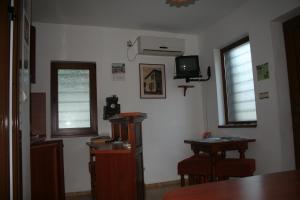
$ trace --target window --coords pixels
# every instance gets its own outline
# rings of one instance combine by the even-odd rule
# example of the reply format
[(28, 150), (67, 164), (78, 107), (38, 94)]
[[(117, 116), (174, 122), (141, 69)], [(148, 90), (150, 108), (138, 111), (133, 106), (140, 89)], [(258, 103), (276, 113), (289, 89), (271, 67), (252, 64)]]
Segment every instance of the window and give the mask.
[(226, 125), (241, 125), (256, 126), (256, 111), (255, 96), (253, 78), (252, 64), (250, 46), (249, 37), (246, 37), (222, 49), (221, 50), (221, 54), (223, 86), (224, 99), (225, 113), (225, 121)]
[(78, 62), (66, 62), (56, 61), (51, 63), (51, 99), (52, 121), (52, 137), (71, 136), (80, 136), (97, 135), (97, 104), (96, 81), (96, 63)]

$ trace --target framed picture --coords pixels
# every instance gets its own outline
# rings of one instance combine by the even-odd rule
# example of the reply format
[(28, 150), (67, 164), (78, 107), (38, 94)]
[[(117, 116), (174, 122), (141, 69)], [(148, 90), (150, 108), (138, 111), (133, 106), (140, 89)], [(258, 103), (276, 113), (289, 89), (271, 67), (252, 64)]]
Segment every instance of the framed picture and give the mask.
[(125, 81), (125, 63), (112, 63), (112, 73), (113, 81)]
[(256, 66), (257, 72), (257, 80), (259, 81), (269, 79), (269, 71), (268, 67), (269, 69), (268, 65), (270, 64), (266, 63), (261, 65)]
[(139, 64), (140, 84), (140, 98), (145, 99), (161, 99), (166, 98), (166, 91), (165, 70), (165, 65), (163, 64)]

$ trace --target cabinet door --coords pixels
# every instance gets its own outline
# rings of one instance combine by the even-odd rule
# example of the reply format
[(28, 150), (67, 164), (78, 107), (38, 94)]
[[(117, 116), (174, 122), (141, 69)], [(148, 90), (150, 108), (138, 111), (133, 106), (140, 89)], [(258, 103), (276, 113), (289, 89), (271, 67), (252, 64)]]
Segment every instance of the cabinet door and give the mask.
[(96, 155), (96, 166), (95, 170), (96, 174), (96, 200), (136, 200), (135, 185), (135, 178), (133, 156), (131, 153), (124, 151), (120, 150), (120, 151), (116, 150), (116, 151), (112, 150), (111, 153), (103, 152), (98, 152), (94, 155)]
[(31, 93), (30, 100), (30, 125), (31, 131), (30, 131), (32, 136), (36, 136), (44, 138), (46, 137), (46, 93)]
[(32, 200), (65, 200), (64, 181), (63, 162), (62, 141), (60, 140), (58, 141), (49, 141), (31, 145), (31, 190)]

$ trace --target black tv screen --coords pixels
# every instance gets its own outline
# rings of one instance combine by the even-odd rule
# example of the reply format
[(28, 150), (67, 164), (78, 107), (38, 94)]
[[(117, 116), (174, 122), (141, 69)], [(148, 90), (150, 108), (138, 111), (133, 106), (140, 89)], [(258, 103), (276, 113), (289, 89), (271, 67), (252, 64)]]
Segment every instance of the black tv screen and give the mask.
[(201, 77), (201, 74), (200, 69), (198, 56), (180, 56), (175, 58), (176, 70), (176, 74), (174, 78), (178, 79), (191, 78)]

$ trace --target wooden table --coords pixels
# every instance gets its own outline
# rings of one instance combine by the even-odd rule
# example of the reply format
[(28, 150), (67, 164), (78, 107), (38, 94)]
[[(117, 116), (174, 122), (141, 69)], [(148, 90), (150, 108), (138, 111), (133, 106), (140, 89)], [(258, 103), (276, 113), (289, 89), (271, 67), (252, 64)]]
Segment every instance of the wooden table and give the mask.
[(163, 200), (229, 200), (227, 199), (234, 200), (300, 200), (300, 195), (299, 191), (300, 187), (300, 170), (296, 171), (281, 172), (272, 174), (256, 176), (226, 181), (209, 183), (177, 189), (173, 191), (169, 192), (165, 194)]
[(234, 150), (238, 151), (240, 155), (240, 159), (244, 159), (245, 157), (245, 152), (248, 148), (248, 143), (250, 142), (254, 142), (257, 140), (253, 139), (244, 138), (236, 137), (210, 137), (212, 138), (200, 139), (184, 140), (184, 142), (191, 145), (191, 148), (195, 155), (199, 155), (200, 152), (204, 152), (209, 154), (211, 158), (212, 170), (212, 179), (215, 180), (215, 167), (217, 158), (220, 153), (223, 158), (227, 157), (226, 156), (226, 151), (229, 151)]

